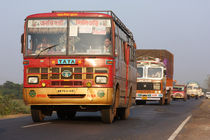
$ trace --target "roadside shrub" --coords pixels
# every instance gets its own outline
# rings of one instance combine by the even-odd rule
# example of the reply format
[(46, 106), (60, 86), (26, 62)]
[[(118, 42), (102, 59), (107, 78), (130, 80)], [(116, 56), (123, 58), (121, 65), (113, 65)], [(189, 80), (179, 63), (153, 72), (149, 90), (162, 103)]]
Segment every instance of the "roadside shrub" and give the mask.
[(1, 95), (0, 93), (0, 115), (18, 114), (19, 113), (29, 113), (30, 111), (29, 112), (29, 107), (26, 107), (21, 99), (17, 100), (18, 99), (13, 99), (13, 96), (11, 95)]

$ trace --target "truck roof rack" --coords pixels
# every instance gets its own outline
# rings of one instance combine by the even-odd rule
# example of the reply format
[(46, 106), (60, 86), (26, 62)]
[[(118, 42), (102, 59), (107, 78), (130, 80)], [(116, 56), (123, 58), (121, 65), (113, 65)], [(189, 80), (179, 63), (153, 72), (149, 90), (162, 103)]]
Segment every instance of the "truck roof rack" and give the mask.
[(121, 28), (129, 37), (131, 37), (132, 40), (135, 40), (133, 38), (133, 34), (132, 33), (123, 23), (114, 13), (114, 12), (110, 10), (104, 11), (99, 11), (101, 10), (97, 11), (52, 11), (52, 13), (56, 13), (67, 12), (82, 13), (98, 13), (107, 14), (113, 17), (113, 19)]

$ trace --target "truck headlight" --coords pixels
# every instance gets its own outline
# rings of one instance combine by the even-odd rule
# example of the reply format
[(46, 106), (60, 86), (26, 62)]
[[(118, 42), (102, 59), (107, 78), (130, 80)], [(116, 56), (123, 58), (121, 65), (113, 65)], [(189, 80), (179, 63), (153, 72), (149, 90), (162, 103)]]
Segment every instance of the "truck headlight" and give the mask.
[(96, 76), (95, 81), (97, 84), (106, 84), (107, 82), (107, 77), (105, 76)]
[(160, 83), (154, 83), (153, 85), (153, 89), (156, 90), (160, 90)]
[(37, 84), (38, 82), (38, 77), (36, 76), (32, 76), (28, 77), (28, 83), (31, 84)]

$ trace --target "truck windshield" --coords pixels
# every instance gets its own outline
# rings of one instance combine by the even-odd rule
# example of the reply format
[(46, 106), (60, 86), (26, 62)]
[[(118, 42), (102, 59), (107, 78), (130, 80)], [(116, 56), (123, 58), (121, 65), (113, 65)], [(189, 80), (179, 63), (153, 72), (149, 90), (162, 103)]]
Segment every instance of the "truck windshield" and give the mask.
[(162, 68), (148, 68), (148, 78), (161, 78), (162, 76)]
[(90, 19), (81, 18), (77, 19), (70, 19), (69, 25), (70, 23), (69, 34), (69, 39), (70, 43), (69, 50), (69, 54), (80, 55), (107, 55), (112, 54), (111, 32), (111, 23), (110, 19)]
[(139, 68), (137, 68), (137, 77), (139, 78), (143, 77), (143, 68), (141, 67)]
[(193, 87), (193, 89), (199, 89), (199, 87)]
[(191, 89), (192, 89), (192, 86), (189, 86), (186, 88)]
[(173, 87), (173, 90), (176, 91), (184, 91), (184, 87)]
[[(27, 30), (26, 55), (31, 55), (35, 56), (40, 55), (94, 55), (112, 55), (111, 29), (111, 19), (97, 19), (85, 18), (69, 19), (69, 23), (67, 19), (63, 19), (59, 18), (60, 19), (29, 19), (27, 23)], [(43, 52), (43, 50), (49, 47), (56, 45), (56, 46)]]
[[(67, 41), (66, 43), (67, 25), (67, 20), (65, 19), (36, 19), (32, 20), (28, 20), (27, 38), (27, 42), (26, 55), (39, 55), (37, 54), (44, 55), (65, 55), (66, 53), (66, 47)], [(45, 51), (43, 51), (43, 50), (51, 46), (56, 45), (54, 44), (59, 44), (57, 45), (51, 49)], [(42, 50), (43, 52), (41, 53), (40, 53)]]

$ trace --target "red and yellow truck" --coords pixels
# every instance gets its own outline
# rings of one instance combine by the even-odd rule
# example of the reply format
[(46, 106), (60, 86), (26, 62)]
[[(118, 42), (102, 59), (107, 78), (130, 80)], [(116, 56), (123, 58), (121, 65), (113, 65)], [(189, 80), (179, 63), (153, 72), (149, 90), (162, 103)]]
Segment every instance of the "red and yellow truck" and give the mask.
[(173, 88), (173, 54), (170, 52), (166, 50), (138, 49), (140, 50), (136, 50), (137, 62), (137, 83), (136, 100), (136, 104), (145, 104), (147, 100), (148, 101), (159, 101), (160, 104), (170, 104), (171, 98), (171, 92)]
[(186, 86), (184, 85), (174, 85), (172, 95), (171, 96), (173, 100), (176, 100), (181, 99), (185, 101), (187, 100)]
[(24, 33), (21, 38), (24, 69), (24, 82), (23, 95), (25, 103), (31, 106), (31, 114), (34, 122), (42, 121), (46, 115), (49, 116), (56, 110), (58, 118), (63, 119), (71, 118), (75, 116), (77, 111), (101, 111), (102, 121), (106, 123), (112, 123), (115, 117), (126, 119), (128, 118), (130, 106), (135, 103), (136, 81), (136, 61), (135, 53), (136, 47), (133, 35), (130, 31), (116, 15), (111, 11), (54, 11), (50, 13), (44, 13), (29, 15), (25, 20), (24, 29)]

